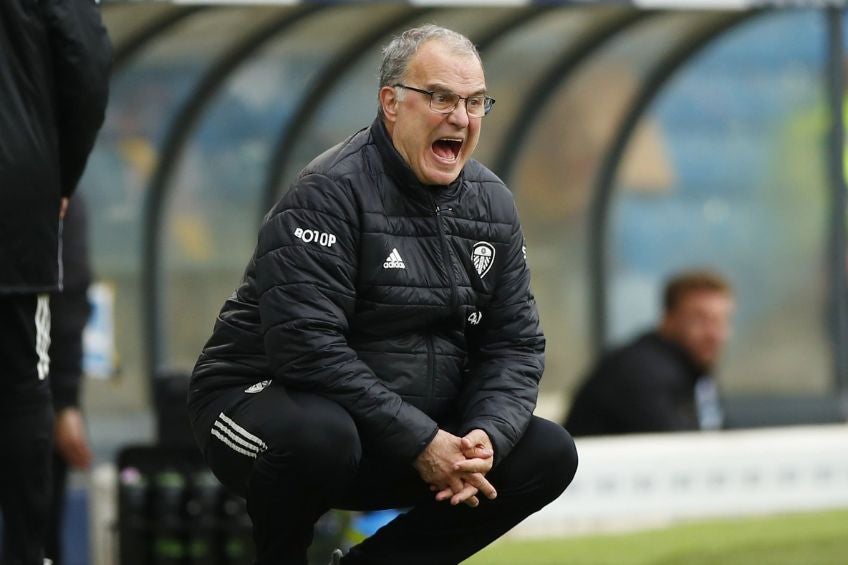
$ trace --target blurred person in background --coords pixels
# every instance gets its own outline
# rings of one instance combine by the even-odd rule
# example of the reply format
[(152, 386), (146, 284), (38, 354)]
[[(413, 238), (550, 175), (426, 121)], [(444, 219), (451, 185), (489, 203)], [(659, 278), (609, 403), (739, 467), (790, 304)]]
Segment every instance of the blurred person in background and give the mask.
[(384, 49), (378, 93), (378, 115), (371, 125), (315, 158), (266, 218), (241, 285), (225, 303), (194, 370), (189, 391), (189, 408), (197, 440), (209, 465), (226, 486), (245, 497), (253, 525), (259, 565), (305, 565), (315, 521), (329, 509), (411, 508), (343, 555), (336, 550), (332, 562), (347, 565), (447, 565), (461, 562), (560, 495), (574, 475), (578, 461), (573, 441), (561, 426), (533, 415), (544, 364), (544, 341), (532, 292), (521, 227), (511, 193), (493, 173), (471, 158), (493, 100), (488, 96), (479, 54), (467, 37), (430, 24), (403, 32)]
[(66, 489), (69, 466), (78, 469), (88, 469), (92, 458), (79, 401), (83, 369), (83, 332), (91, 311), (87, 293), (91, 280), (87, 231), (87, 208), (82, 194), (76, 193), (70, 203), (64, 221), (62, 254), (64, 273), (64, 289), (60, 292), (52, 293), (50, 297), (51, 320), (50, 365), (50, 384), (55, 419), (53, 464), (52, 499), (46, 546), (46, 555), (54, 565), (62, 565), (62, 531)]
[(579, 389), (564, 425), (574, 436), (680, 431), (721, 428), (722, 416), (716, 383), (713, 373), (729, 335), (734, 307), (734, 299), (730, 284), (720, 275), (707, 271), (692, 271), (679, 274), (668, 281), (663, 292), (663, 315), (658, 327), (638, 337), (630, 343), (604, 354)]
[(50, 293), (62, 288), (61, 243), (61, 219), (82, 172), (105, 114), (112, 49), (93, 0), (3, 0), (0, 4), (0, 333), (0, 448), (0, 506), (4, 529), (2, 559), (4, 565), (42, 565), (49, 514), (53, 416), (49, 383)]

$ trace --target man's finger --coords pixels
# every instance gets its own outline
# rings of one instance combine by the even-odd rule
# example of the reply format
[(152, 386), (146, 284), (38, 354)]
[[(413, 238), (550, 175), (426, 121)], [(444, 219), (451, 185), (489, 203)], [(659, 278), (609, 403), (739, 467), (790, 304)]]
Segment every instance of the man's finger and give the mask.
[(467, 484), (473, 485), (476, 489), (489, 499), (492, 500), (497, 497), (497, 492), (493, 485), (480, 473), (473, 473), (465, 479)]
[(447, 500), (453, 496), (454, 492), (451, 488), (444, 488), (437, 493), (435, 497), (437, 501), (441, 502), (442, 501)]
[(475, 496), (471, 496), (463, 502), (465, 504), (470, 507), (475, 508), (480, 505), (479, 504), (479, 499)]
[[(455, 506), (461, 503), (468, 501), (472, 497), (477, 494), (478, 490), (475, 486), (469, 483), (465, 483), (462, 489), (451, 497), (450, 501), (451, 505)], [(477, 500), (478, 505), (480, 500)]]
[[(466, 486), (466, 484), (460, 477), (454, 477), (449, 480), (448, 485), (443, 488), (444, 489), (437, 494), (437, 500), (440, 501), (450, 499), (459, 493), (461, 493)], [(475, 489), (474, 495), (476, 492), (476, 488), (470, 487)], [(445, 492), (449, 495), (444, 496)]]
[(466, 473), (486, 473), (490, 471), (492, 467), (492, 463), (490, 459), (485, 459), (475, 458), (473, 459), (467, 459), (463, 461), (460, 461), (454, 464), (454, 470)]
[(494, 452), (481, 443), (474, 444), (468, 437), (463, 437), (461, 440), (461, 449), (465, 458), (474, 458), (487, 459), (493, 457)]

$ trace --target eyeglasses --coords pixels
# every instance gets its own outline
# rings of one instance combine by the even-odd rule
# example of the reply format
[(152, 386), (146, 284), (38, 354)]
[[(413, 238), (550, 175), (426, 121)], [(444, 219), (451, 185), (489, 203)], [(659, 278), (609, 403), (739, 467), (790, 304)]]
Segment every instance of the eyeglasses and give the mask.
[(455, 110), (461, 100), (465, 100), (466, 111), (470, 117), (482, 117), (488, 114), (491, 110), (495, 102), (494, 98), (484, 95), (475, 95), (467, 97), (462, 97), (454, 93), (443, 91), (429, 91), (397, 83), (392, 86), (417, 92), (428, 96), (430, 109), (435, 112), (445, 114), (450, 114)]

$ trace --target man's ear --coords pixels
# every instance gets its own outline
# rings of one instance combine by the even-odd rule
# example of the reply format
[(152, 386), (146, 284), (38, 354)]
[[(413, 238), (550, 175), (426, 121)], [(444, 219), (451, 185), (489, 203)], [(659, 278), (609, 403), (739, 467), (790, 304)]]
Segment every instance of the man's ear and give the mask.
[(379, 101), (386, 120), (392, 123), (397, 119), (397, 108), (399, 101), (396, 87), (384, 86), (379, 90)]

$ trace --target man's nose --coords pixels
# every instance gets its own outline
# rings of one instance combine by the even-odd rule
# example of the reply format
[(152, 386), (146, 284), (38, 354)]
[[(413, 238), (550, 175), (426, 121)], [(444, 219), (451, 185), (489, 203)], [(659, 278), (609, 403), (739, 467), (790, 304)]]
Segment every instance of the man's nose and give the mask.
[(461, 99), (450, 114), (448, 114), (448, 121), (453, 124), (463, 128), (468, 126), (471, 117), (468, 114), (465, 99)]

